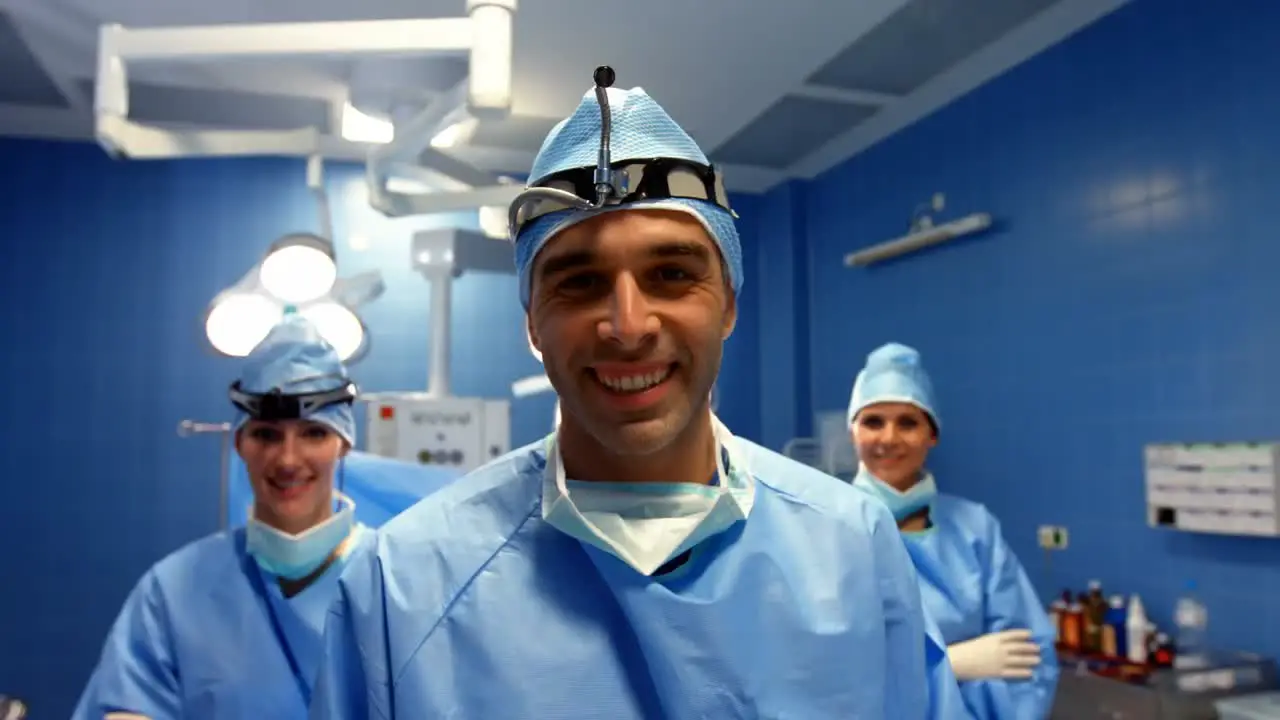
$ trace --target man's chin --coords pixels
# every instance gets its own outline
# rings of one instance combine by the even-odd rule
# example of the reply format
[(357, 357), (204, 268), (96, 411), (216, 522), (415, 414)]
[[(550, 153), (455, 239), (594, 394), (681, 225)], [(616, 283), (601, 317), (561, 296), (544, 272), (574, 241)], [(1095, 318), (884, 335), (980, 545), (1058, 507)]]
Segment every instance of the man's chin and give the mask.
[(670, 417), (664, 416), (660, 417), (630, 421), (608, 429), (598, 434), (599, 439), (614, 453), (620, 456), (647, 456), (658, 452), (669, 446), (678, 434), (678, 430)]

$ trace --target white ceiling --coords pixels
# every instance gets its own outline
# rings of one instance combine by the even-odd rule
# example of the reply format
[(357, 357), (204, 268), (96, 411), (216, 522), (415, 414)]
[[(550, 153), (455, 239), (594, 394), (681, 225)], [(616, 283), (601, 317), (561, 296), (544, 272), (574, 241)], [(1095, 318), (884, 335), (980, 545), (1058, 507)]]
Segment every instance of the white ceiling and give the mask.
[[(613, 65), (621, 87), (644, 86), (725, 169), (730, 189), (758, 193), (790, 177), (810, 178), (924, 116), (1124, 4), (1129, 0), (800, 0), (748, 3), (738, 0), (595, 0), (522, 0), (515, 19), (514, 114), (505, 121), (482, 124), (468, 146), (450, 152), (492, 172), (525, 173), (550, 125), (571, 112), (589, 86), (596, 65)], [(0, 135), (92, 139), (92, 94), (98, 27), (107, 21), (130, 27), (331, 20), (462, 17), (465, 0), (124, 0), (0, 0)], [(286, 128), (332, 124), (347, 97), (368, 98), (378, 105), (422, 105), (466, 74), (465, 61), (440, 59), (332, 60), (165, 64), (130, 70), (131, 113), (136, 119), (223, 128)]]

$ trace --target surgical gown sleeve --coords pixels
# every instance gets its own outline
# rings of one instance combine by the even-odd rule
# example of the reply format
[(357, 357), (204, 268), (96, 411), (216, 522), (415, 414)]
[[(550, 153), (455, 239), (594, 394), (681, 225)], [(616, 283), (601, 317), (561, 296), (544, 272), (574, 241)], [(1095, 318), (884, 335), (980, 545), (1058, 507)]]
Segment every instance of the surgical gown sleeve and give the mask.
[(309, 715), (310, 720), (383, 720), (394, 717), (391, 694), (392, 677), (387, 661), (389, 650), (382, 600), (382, 578), (376, 553), (370, 552), (353, 561), (345, 570), (340, 581), (338, 597), (330, 607), (324, 631), (323, 655), (314, 685)]
[(897, 527), (887, 509), (876, 504), (877, 516), (873, 523), (878, 562), (885, 563), (880, 572), (882, 593), (885, 599), (887, 657), (886, 661), (885, 716), (889, 718), (929, 718), (933, 720), (954, 720), (967, 717), (955, 677), (942, 647), (941, 637), (936, 628), (930, 633), (930, 624), (926, 619), (914, 567)]
[(131, 593), (110, 632), (100, 660), (73, 715), (73, 720), (100, 720), (109, 712), (131, 712), (156, 720), (178, 720), (181, 716), (181, 692), (173, 654), (168, 612), (154, 568), (146, 574)]
[(1004, 540), (998, 520), (991, 515), (986, 546), (990, 549), (985, 579), (985, 626), (988, 633), (1014, 629), (1029, 629), (1033, 640), (1041, 649), (1041, 662), (1030, 681), (981, 681), (995, 717), (1040, 720), (1048, 717), (1053, 703), (1059, 671), (1054, 645), (1055, 633), (1038, 596), (1016, 556)]
[(975, 715), (967, 704), (946, 652), (946, 642), (939, 627), (930, 615), (926, 606), (924, 610), (926, 645), (925, 659), (930, 699), (928, 717), (932, 720), (975, 720)]

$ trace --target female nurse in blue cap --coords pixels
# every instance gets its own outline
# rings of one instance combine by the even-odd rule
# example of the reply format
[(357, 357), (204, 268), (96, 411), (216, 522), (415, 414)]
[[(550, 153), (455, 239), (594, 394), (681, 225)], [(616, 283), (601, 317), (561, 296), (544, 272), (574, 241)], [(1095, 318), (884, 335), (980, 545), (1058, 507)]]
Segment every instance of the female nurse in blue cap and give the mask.
[(246, 465), (254, 498), (246, 527), (196, 540), (153, 565), (133, 590), (110, 633), (102, 655), (76, 710), (74, 720), (190, 720), (305, 719), (313, 680), (320, 657), (323, 626), (342, 566), (371, 546), (374, 534), (355, 522), (353, 503), (335, 490), (334, 481), (356, 434), (352, 406), (357, 393), (334, 349), (304, 319), (291, 314), (249, 355), (240, 379), (230, 387), (231, 402), (236, 409), (235, 447)]
[(934, 477), (924, 468), (930, 450), (937, 444), (940, 426), (932, 385), (916, 349), (890, 342), (871, 353), (855, 382), (847, 416), (861, 465), (854, 486), (882, 500), (895, 516), (919, 575), (925, 608), (939, 625), (948, 648), (947, 652), (970, 712), (982, 720), (1038, 720), (1049, 716), (1058, 674), (1051, 624), (1019, 561), (1002, 537), (999, 522), (982, 504), (937, 492)]

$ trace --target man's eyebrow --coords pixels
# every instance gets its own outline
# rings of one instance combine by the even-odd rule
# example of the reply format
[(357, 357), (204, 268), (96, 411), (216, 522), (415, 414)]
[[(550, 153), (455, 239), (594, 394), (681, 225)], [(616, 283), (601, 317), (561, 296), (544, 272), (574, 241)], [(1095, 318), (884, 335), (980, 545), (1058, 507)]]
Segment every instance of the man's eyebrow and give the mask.
[(583, 250), (565, 253), (548, 258), (540, 265), (539, 276), (544, 278), (570, 270), (591, 265), (595, 258), (592, 252)]
[[(539, 278), (546, 278), (572, 270), (587, 267), (597, 262), (598, 258), (595, 253), (589, 250), (581, 250), (568, 252), (550, 257), (543, 261), (538, 272)], [(658, 245), (647, 251), (651, 257), (664, 258), (686, 257), (709, 261), (711, 257), (711, 251), (705, 244), (693, 241), (670, 241)]]
[(657, 246), (650, 250), (650, 255), (663, 258), (682, 257), (691, 257), (705, 261), (710, 259), (711, 252), (704, 243), (689, 241), (670, 241)]

